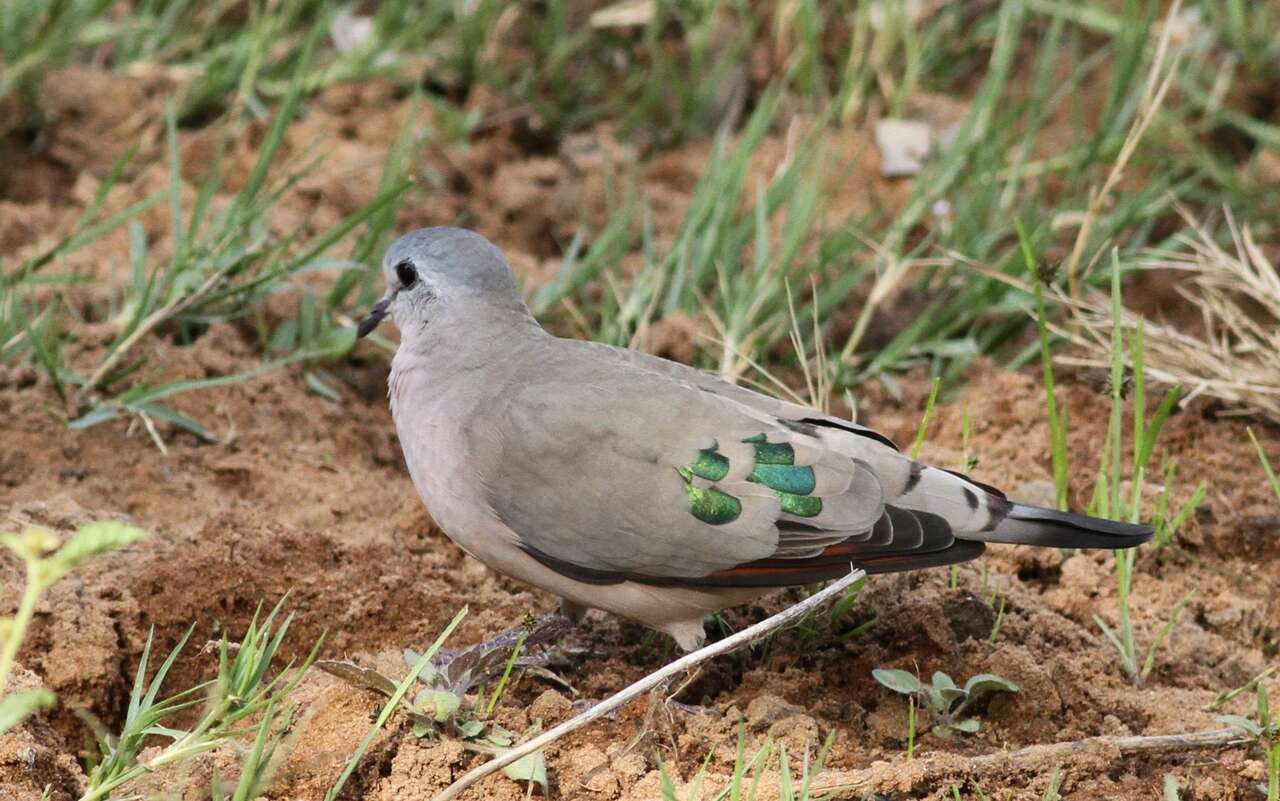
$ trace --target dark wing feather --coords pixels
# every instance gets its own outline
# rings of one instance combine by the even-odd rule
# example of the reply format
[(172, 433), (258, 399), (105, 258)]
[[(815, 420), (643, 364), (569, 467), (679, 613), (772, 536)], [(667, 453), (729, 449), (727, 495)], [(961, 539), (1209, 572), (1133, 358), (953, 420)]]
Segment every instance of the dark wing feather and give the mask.
[[(887, 507), (885, 513), (877, 523), (872, 537), (862, 541), (846, 540), (826, 547), (817, 555), (805, 558), (768, 558), (756, 560), (728, 569), (716, 571), (704, 577), (684, 578), (659, 577), (629, 574), (613, 574), (610, 578), (615, 581), (628, 580), (666, 586), (735, 587), (756, 587), (767, 588), (806, 584), (838, 578), (853, 569), (862, 569), (869, 573), (897, 572), (952, 564), (976, 558), (984, 552), (983, 543), (957, 540), (944, 519), (934, 514)], [(575, 573), (573, 577), (589, 581), (600, 581), (600, 575), (585, 576)]]

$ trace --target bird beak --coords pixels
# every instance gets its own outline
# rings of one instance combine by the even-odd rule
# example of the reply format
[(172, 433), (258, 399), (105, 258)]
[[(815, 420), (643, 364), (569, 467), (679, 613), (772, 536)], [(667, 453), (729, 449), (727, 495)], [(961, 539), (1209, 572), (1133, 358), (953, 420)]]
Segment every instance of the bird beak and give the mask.
[(357, 332), (357, 338), (363, 338), (373, 331), (382, 321), (387, 315), (391, 296), (387, 296), (378, 301), (367, 315), (358, 323)]

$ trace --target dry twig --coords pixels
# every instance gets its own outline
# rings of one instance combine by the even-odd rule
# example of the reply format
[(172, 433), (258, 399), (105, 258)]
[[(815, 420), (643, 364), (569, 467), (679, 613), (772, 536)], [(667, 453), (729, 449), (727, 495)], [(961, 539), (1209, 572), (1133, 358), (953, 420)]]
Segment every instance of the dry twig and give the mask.
[(1248, 742), (1248, 737), (1237, 728), (1229, 727), (1181, 734), (1146, 736), (1101, 736), (1066, 742), (1030, 746), (1016, 751), (999, 752), (973, 757), (949, 753), (937, 753), (898, 763), (880, 762), (864, 769), (844, 772), (827, 772), (822, 787), (813, 789), (814, 795), (830, 793), (860, 795), (891, 787), (896, 791), (909, 791), (924, 785), (1017, 771), (1038, 770), (1043, 766), (1063, 763), (1067, 759), (1086, 753), (1112, 756), (1221, 748)]
[(1122, 178), (1126, 167), (1154, 116), (1160, 107), (1177, 74), (1182, 52), (1176, 53), (1166, 69), (1172, 32), (1181, 7), (1181, 0), (1175, 0), (1167, 14), (1148, 75), (1145, 89), (1136, 114), (1119, 152), (1101, 188), (1092, 191), (1066, 268), (1069, 291), (1073, 298), (1079, 295), (1078, 271), (1085, 249), (1098, 216)]
[(449, 801), (485, 777), (518, 760), (543, 748), (570, 733), (587, 725), (676, 676), (717, 656), (731, 652), (754, 642), (841, 595), (850, 586), (866, 576), (862, 570), (853, 569), (850, 573), (808, 598), (750, 627), (689, 654), (648, 675), (575, 717), (469, 771), (434, 797), (433, 801)]

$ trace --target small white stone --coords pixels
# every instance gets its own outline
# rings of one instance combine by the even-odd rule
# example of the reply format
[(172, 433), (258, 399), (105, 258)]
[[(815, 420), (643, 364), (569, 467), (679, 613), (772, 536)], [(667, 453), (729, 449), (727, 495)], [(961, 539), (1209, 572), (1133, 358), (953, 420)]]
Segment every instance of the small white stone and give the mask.
[[(871, 4), (869, 10), (869, 21), (872, 28), (877, 31), (883, 30), (889, 23), (899, 20), (908, 25), (913, 24), (921, 19), (926, 11), (923, 0), (880, 0)], [(894, 7), (887, 7), (890, 2)]]
[(886, 177), (911, 176), (919, 172), (930, 150), (931, 142), (931, 128), (925, 121), (891, 118), (886, 118), (877, 122), (875, 130), (875, 141), (881, 156), (881, 173)]
[(640, 27), (648, 24), (652, 18), (655, 11), (655, 3), (651, 0), (624, 0), (593, 12), (589, 18), (590, 25), (594, 28), (619, 28)]
[(346, 53), (355, 49), (372, 35), (374, 31), (374, 19), (369, 16), (358, 16), (345, 9), (335, 16), (331, 23), (329, 32), (335, 48), (339, 53)]

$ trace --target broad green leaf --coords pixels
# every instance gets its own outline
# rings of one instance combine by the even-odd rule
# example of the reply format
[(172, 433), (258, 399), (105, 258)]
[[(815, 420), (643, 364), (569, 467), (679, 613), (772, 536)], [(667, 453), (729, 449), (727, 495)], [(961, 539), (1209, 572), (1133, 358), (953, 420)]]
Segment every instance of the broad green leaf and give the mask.
[(461, 700), (451, 691), (427, 688), (420, 691), (415, 697), (413, 705), (414, 709), (421, 714), (431, 716), (436, 722), (444, 722), (460, 708)]
[(930, 707), (938, 713), (942, 713), (946, 711), (947, 703), (944, 699), (942, 693), (934, 687), (930, 686), (923, 689), (927, 695)]
[(906, 695), (918, 694), (922, 689), (922, 685), (916, 676), (904, 670), (898, 669), (883, 669), (877, 668), (872, 671), (873, 678), (882, 685), (895, 692)]
[(932, 686), (939, 691), (946, 689), (956, 689), (957, 686), (952, 678), (947, 674), (940, 671), (935, 671), (932, 676)]
[[(437, 670), (431, 662), (426, 662), (420, 671), (417, 678), (428, 684), (432, 683), (437, 674)], [(411, 668), (419, 662), (420, 654), (406, 647), (403, 651), (403, 657), (407, 665)]]
[(952, 729), (958, 731), (971, 734), (977, 732), (980, 728), (980, 721), (976, 718), (969, 718), (964, 720), (951, 724)]
[(484, 737), (484, 741), (497, 747), (504, 748), (511, 746), (514, 740), (509, 731), (502, 727), (497, 725), (493, 725)]
[(119, 410), (112, 406), (101, 405), (96, 407), (84, 415), (70, 422), (67, 426), (74, 430), (84, 429), (107, 421), (116, 417)]
[(30, 690), (12, 693), (0, 699), (0, 735), (21, 723), (26, 718), (40, 710), (52, 707), (56, 702), (56, 697), (53, 692), (45, 688), (38, 688)]
[(7, 547), (25, 561), (32, 562), (39, 560), (58, 547), (59, 541), (56, 535), (47, 529), (40, 527), (29, 527), (19, 534), (5, 532), (0, 534), (0, 543)]
[(483, 733), (485, 727), (485, 723), (474, 718), (465, 720), (457, 724), (458, 733), (465, 739), (473, 739)]
[(48, 581), (54, 581), (95, 556), (123, 547), (145, 537), (145, 532), (138, 528), (115, 521), (100, 521), (81, 526), (73, 537), (48, 558)]
[(286, 352), (291, 351), (296, 347), (298, 339), (298, 324), (296, 320), (290, 319), (278, 326), (272, 334), (268, 342), (268, 349), (274, 352)]
[(1019, 687), (1013, 682), (993, 674), (985, 673), (973, 676), (965, 683), (965, 692), (970, 695), (987, 692), (1008, 692), (1015, 693), (1019, 691)]
[(1215, 717), (1218, 722), (1237, 727), (1254, 737), (1258, 737), (1262, 732), (1262, 727), (1254, 721), (1239, 715), (1219, 715)]
[(515, 780), (536, 783), (545, 795), (548, 787), (545, 763), (542, 752), (538, 751), (521, 758), (502, 769), (505, 775)]
[(967, 697), (967, 692), (963, 689), (957, 688), (941, 689), (940, 694), (944, 703), (949, 706), (956, 701)]

